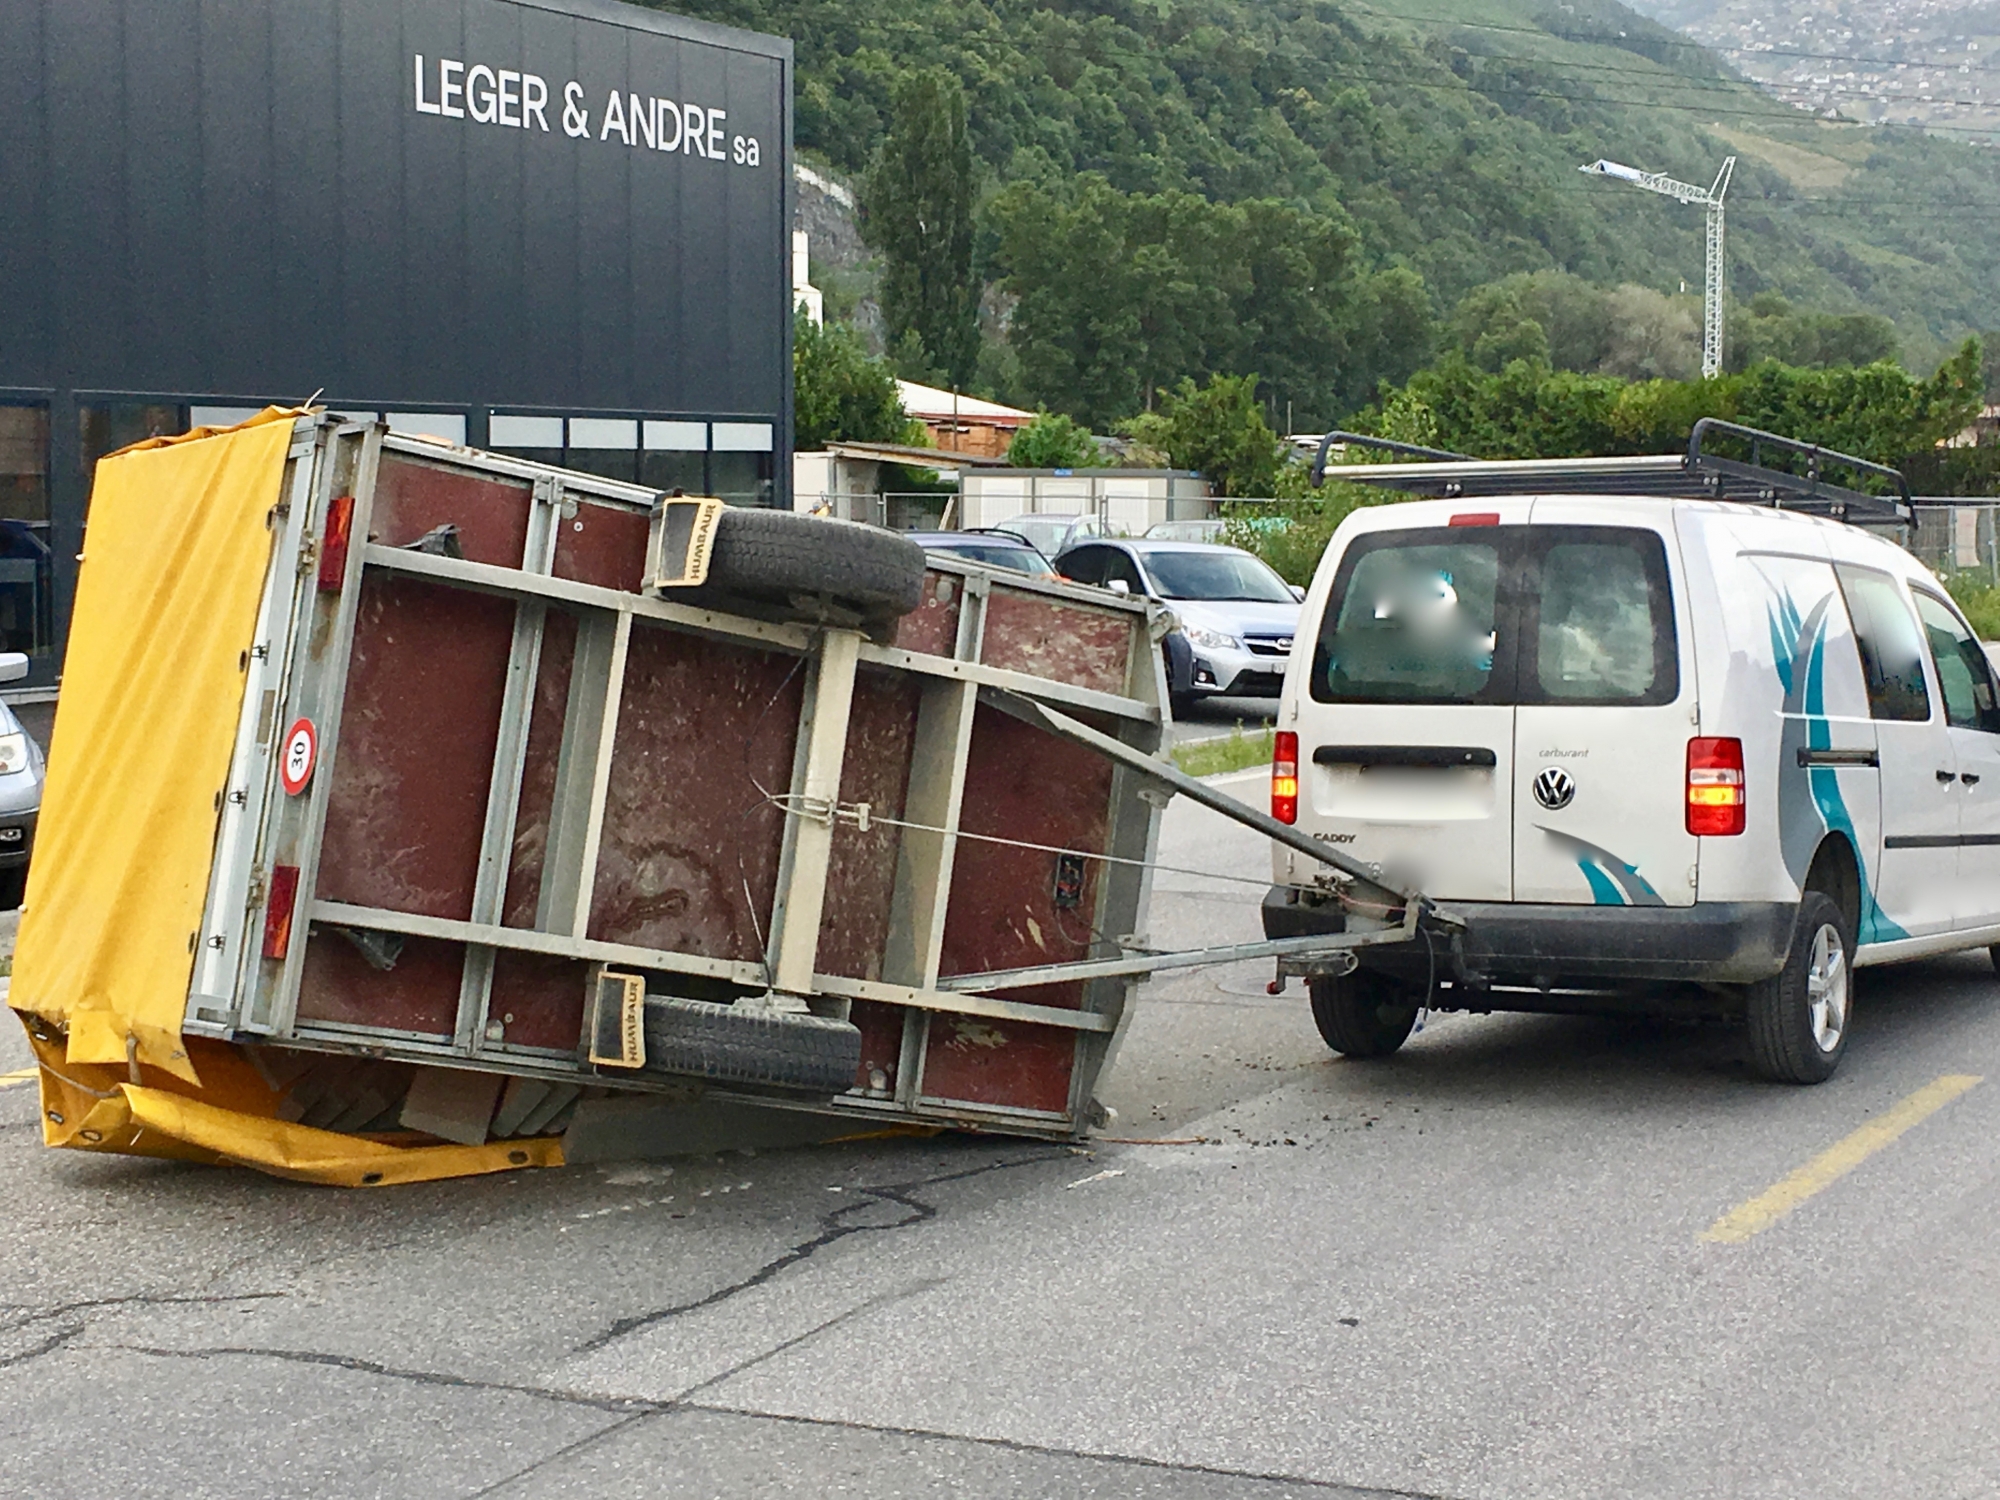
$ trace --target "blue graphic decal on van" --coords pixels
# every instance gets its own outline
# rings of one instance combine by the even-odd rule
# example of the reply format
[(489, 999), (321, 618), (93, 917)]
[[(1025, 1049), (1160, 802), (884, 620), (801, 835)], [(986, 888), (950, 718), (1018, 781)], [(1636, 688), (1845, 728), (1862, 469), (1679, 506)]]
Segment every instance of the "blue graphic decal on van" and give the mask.
[[(1843, 800), (1836, 767), (1799, 765), (1800, 750), (1832, 748), (1832, 740), (1825, 702), (1825, 630), (1834, 595), (1823, 597), (1803, 619), (1790, 595), (1781, 593), (1768, 618), (1778, 675), (1785, 691), (1777, 781), (1781, 848), (1788, 873), (1802, 885), (1812, 857), (1827, 833), (1839, 833), (1859, 855), (1863, 845)], [(1858, 940), (1863, 944), (1890, 941), (1908, 934), (1879, 910), (1864, 863), (1859, 872), (1860, 891)]]
[(1664, 900), (1634, 866), (1608, 850), (1568, 833), (1537, 824), (1537, 828), (1546, 833), (1574, 857), (1592, 893), (1594, 904), (1603, 905), (1664, 906)]

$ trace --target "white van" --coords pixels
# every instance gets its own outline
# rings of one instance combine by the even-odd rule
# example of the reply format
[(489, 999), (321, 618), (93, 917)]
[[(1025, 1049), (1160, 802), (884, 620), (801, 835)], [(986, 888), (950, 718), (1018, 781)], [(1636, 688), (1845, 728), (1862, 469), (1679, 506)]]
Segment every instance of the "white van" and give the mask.
[[(2000, 702), (1986, 655), (1937, 579), (1897, 545), (1852, 525), (1743, 503), (1595, 496), (1416, 501), (1354, 512), (1337, 531), (1309, 591), (1279, 710), (1273, 814), (1423, 892), (1466, 926), (1449, 940), (1359, 949), (1359, 968), (1311, 980), (1313, 1014), (1329, 1046), (1354, 1058), (1389, 1054), (1407, 1038), (1419, 1009), (1730, 1015), (1744, 1019), (1758, 1072), (1802, 1084), (1831, 1076), (1849, 1038), (1853, 968), (2000, 943)], [(1269, 938), (1380, 927), (1392, 914), (1360, 903), (1302, 857), (1280, 850), (1263, 916)]]

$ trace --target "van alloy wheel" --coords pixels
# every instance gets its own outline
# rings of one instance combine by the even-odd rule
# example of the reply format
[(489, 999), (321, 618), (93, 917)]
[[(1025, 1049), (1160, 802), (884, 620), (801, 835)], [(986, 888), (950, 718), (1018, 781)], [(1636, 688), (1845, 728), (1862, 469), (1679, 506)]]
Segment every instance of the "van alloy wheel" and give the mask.
[(1815, 1044), (1821, 1052), (1832, 1052), (1838, 1049), (1845, 1034), (1850, 980), (1850, 971), (1841, 934), (1831, 924), (1822, 924), (1815, 935), (1806, 977), (1808, 1010)]
[(1745, 987), (1745, 1016), (1751, 1065), (1758, 1074), (1773, 1081), (1806, 1084), (1822, 1082), (1836, 1071), (1849, 1039), (1852, 998), (1852, 939), (1847, 915), (1824, 893), (1808, 890), (1801, 897), (1785, 962), (1778, 974)]

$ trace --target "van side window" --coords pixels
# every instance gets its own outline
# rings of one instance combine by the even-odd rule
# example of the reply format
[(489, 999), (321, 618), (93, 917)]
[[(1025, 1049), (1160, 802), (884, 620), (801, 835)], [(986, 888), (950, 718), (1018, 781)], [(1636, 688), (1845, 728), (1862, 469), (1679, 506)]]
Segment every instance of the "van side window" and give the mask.
[(1949, 725), (2000, 733), (2000, 709), (1996, 701), (1991, 669), (1981, 646), (1944, 601), (1919, 588), (1912, 591), (1938, 676)]
[(1930, 703), (1921, 662), (1923, 646), (1910, 612), (1894, 582), (1887, 574), (1837, 563), (1834, 568), (1842, 587), (1859, 650), (1872, 716), (1875, 720), (1924, 721), (1930, 718)]

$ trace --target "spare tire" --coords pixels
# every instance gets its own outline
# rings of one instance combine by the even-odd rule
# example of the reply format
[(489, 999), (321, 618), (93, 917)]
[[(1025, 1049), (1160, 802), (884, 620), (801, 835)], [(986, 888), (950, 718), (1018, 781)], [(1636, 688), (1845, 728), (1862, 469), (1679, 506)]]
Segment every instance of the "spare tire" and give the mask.
[(765, 509), (730, 508), (720, 516), (705, 583), (692, 593), (703, 602), (746, 599), (774, 606), (784, 618), (820, 623), (883, 623), (906, 615), (920, 604), (926, 563), (923, 549), (902, 534), (858, 523)]
[(715, 1082), (791, 1089), (829, 1095), (852, 1089), (861, 1059), (861, 1035), (853, 1023), (832, 1018), (658, 996), (647, 996), (643, 1022), (647, 1071), (697, 1077)]

